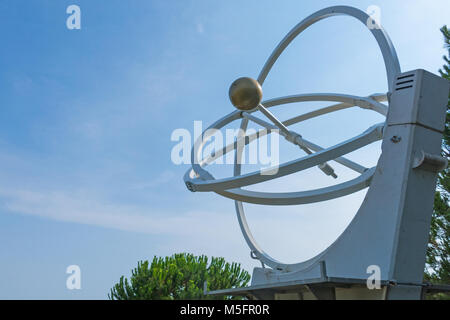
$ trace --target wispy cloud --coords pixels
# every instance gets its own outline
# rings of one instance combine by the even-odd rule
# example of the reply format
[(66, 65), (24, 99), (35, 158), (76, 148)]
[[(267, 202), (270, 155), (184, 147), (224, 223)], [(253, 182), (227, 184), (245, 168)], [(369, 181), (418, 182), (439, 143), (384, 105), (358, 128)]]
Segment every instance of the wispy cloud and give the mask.
[(87, 193), (77, 194), (54, 191), (46, 193), (32, 190), (9, 190), (2, 188), (0, 192), (0, 196), (3, 200), (4, 206), (7, 210), (22, 214), (33, 215), (61, 221), (78, 223), (135, 232), (182, 236), (191, 236), (196, 234), (200, 231), (206, 233), (217, 233), (219, 230), (211, 230), (209, 221), (213, 220), (223, 226), (232, 222), (228, 215), (218, 212), (205, 212), (199, 211), (178, 213), (168, 212), (156, 212), (148, 207), (115, 204), (101, 201), (90, 197)]
[(136, 183), (131, 186), (131, 189), (136, 190), (148, 189), (157, 187), (161, 185), (162, 184), (166, 184), (172, 181), (176, 178), (178, 178), (173, 171), (169, 170), (164, 170), (166, 171), (161, 172), (157, 177), (150, 181)]
[[(214, 253), (231, 254), (234, 246), (239, 246), (239, 251), (245, 250), (244, 240), (241, 236), (232, 205), (225, 207), (207, 203), (198, 208), (186, 206), (184, 210), (175, 210), (159, 211), (145, 205), (127, 205), (99, 199), (88, 192), (67, 192), (57, 191), (45, 192), (34, 190), (0, 188), (0, 197), (4, 208), (11, 212), (67, 222), (84, 224), (132, 232), (137, 232), (161, 236), (169, 236), (171, 241), (159, 245), (188, 250), (203, 250)], [(249, 222), (257, 240), (269, 253), (277, 253), (276, 258), (289, 262), (310, 258), (331, 244), (350, 221), (357, 209), (364, 193), (359, 193), (351, 198), (335, 199), (332, 204), (333, 210), (329, 210), (329, 205), (315, 204), (283, 208), (259, 206), (246, 206)], [(322, 221), (320, 230), (317, 229), (318, 221)], [(216, 208), (210, 212), (208, 208)]]

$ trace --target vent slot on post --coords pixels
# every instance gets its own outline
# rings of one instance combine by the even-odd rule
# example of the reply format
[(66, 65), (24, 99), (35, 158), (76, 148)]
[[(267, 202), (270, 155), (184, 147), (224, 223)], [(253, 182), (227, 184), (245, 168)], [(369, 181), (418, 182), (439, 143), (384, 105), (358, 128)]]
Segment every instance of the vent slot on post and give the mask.
[(405, 89), (412, 88), (414, 84), (414, 72), (413, 74), (409, 74), (400, 76), (396, 79), (396, 83), (395, 90), (397, 91)]

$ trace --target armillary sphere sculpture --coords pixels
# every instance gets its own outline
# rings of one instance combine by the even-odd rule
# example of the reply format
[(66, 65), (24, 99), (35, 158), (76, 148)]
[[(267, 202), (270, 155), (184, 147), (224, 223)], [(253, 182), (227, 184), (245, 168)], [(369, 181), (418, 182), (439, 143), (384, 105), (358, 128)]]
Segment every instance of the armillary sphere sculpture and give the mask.
[[(249, 78), (240, 78), (231, 85), (229, 92), (231, 102), (237, 109), (211, 125), (194, 145), (191, 155), (192, 165), (184, 177), (187, 188), (194, 192), (211, 191), (235, 201), (235, 206), (240, 227), (253, 257), (261, 261), (263, 267), (254, 269), (251, 287), (220, 290), (210, 294), (243, 294), (256, 298), (280, 298), (283, 294), (302, 299), (313, 298), (323, 299), (356, 298), (385, 299), (407, 298), (418, 299), (424, 291), (422, 281), (425, 256), (437, 172), (448, 164), (440, 155), (440, 142), (444, 125), (449, 82), (421, 69), (402, 73), (396, 52), (388, 36), (381, 26), (369, 28), (381, 51), (385, 64), (389, 93), (375, 94), (366, 97), (332, 93), (300, 94), (263, 100), (262, 87), (271, 69), (286, 47), (304, 30), (320, 20), (337, 15), (347, 15), (357, 19), (367, 26), (371, 18), (361, 10), (345, 6), (336, 6), (321, 10), (304, 19), (285, 36), (269, 57), (256, 80)], [(349, 226), (335, 242), (320, 254), (304, 262), (289, 264), (277, 261), (262, 250), (253, 237), (246, 221), (243, 203), (266, 205), (297, 205), (329, 200), (356, 192), (366, 187), (370, 187), (360, 208)], [(287, 127), (294, 124), (351, 107), (359, 107), (386, 116), (386, 121), (373, 126), (355, 137), (328, 148), (322, 148)], [(244, 147), (252, 141), (274, 130), (307, 154), (297, 159), (281, 164), (270, 174), (260, 171), (241, 174), (241, 159)], [(337, 177), (329, 161), (334, 161), (358, 173), (356, 178), (339, 184), (314, 190), (276, 193), (252, 191), (243, 187), (279, 178), (316, 166), (326, 175)], [(219, 129), (238, 119), (241, 130), (236, 142), (204, 158), (199, 157), (211, 129)], [(305, 101), (335, 102), (335, 104), (283, 121), (274, 116), (269, 109), (276, 106)], [(382, 153), (376, 167), (367, 168), (346, 158), (345, 155), (378, 140), (382, 140)], [(233, 177), (216, 179), (205, 169), (207, 165), (232, 150), (236, 150)], [(369, 290), (366, 286), (370, 266), (378, 267), (381, 286), (378, 290)], [(253, 134), (245, 134), (250, 120), (267, 129)]]

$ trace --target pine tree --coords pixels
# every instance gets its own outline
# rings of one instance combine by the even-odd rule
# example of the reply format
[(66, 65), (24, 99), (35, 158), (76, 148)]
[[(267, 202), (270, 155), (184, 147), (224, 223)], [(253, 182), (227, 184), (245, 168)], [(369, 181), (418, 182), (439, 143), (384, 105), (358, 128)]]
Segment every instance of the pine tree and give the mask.
[[(448, 168), (439, 173), (437, 190), (435, 195), (434, 208), (432, 219), (429, 244), (427, 250), (427, 260), (425, 272), (425, 280), (435, 283), (442, 284), (450, 284), (450, 208), (449, 204), (450, 196), (450, 169)], [(445, 46), (448, 51), (448, 56), (444, 56), (445, 64), (439, 72), (443, 78), (450, 80), (450, 33), (446, 25), (440, 29), (444, 36)], [(450, 95), (447, 110), (446, 121), (442, 143), (442, 155), (448, 159), (450, 158)], [(450, 299), (450, 294), (436, 294), (429, 297), (433, 299)]]
[(213, 257), (208, 265), (208, 257), (204, 256), (195, 256), (191, 254), (181, 253), (163, 258), (155, 256), (151, 264), (147, 261), (138, 262), (138, 266), (133, 270), (130, 280), (121, 277), (119, 283), (115, 284), (108, 295), (109, 299), (114, 300), (152, 300), (205, 299), (242, 299), (239, 297), (223, 296), (219, 297), (211, 296), (205, 296), (203, 292), (205, 280), (206, 281), (208, 290), (215, 290), (236, 287), (242, 287), (247, 285), (250, 279), (250, 274), (246, 271), (242, 269), (238, 263), (227, 263), (224, 258)]

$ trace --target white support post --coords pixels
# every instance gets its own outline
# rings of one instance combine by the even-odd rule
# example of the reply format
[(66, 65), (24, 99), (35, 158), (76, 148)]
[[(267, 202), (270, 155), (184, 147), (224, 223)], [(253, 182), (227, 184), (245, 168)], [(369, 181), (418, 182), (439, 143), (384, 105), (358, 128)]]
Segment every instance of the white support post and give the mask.
[[(449, 90), (449, 81), (423, 70), (417, 70), (398, 75), (391, 99), (391, 108), (388, 115), (387, 128), (386, 133), (391, 140), (393, 145), (404, 144), (409, 155), (404, 164), (400, 163), (392, 164), (398, 166), (398, 170), (402, 171), (401, 177), (404, 183), (402, 200), (399, 207), (389, 274), (389, 279), (401, 284), (421, 284), (423, 280), (424, 267), (432, 213), (437, 174), (442, 168), (442, 163), (446, 163), (445, 159), (440, 158), (442, 133), (444, 129), (445, 114)], [(387, 299), (420, 299), (422, 287), (411, 285), (399, 285), (389, 288)], [(430, 155), (431, 161), (426, 161), (424, 155)]]

